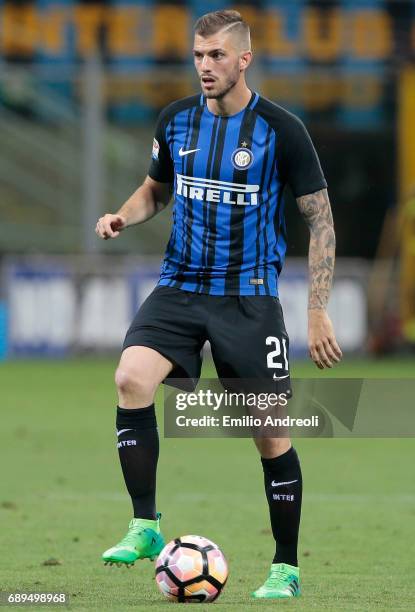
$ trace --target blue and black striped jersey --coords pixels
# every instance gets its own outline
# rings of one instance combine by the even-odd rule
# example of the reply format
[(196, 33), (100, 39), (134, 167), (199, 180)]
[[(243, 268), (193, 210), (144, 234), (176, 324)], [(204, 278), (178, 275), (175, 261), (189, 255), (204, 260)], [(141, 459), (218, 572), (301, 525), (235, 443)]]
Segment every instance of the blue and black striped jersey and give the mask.
[(157, 125), (149, 174), (156, 181), (174, 183), (173, 226), (163, 262), (159, 284), (212, 295), (278, 295), (278, 277), (283, 265), (286, 248), (286, 235), (282, 194), (285, 184), (289, 183), (295, 198), (327, 187), (317, 155), (310, 138), (302, 122), (289, 112), (253, 92), (247, 108), (232, 116), (217, 116), (210, 112), (203, 96), (197, 95), (174, 102), (161, 112)]

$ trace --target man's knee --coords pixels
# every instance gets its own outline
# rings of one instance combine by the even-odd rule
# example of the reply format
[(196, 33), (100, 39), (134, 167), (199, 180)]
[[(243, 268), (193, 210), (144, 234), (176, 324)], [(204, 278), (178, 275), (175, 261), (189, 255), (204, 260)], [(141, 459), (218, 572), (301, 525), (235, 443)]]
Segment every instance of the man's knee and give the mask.
[(138, 364), (135, 364), (134, 367), (129, 367), (124, 364), (118, 367), (115, 373), (115, 381), (119, 395), (129, 395), (146, 396), (154, 394), (158, 385), (158, 384), (150, 378), (143, 368)]
[(262, 457), (267, 458), (273, 458), (281, 455), (288, 451), (291, 446), (291, 442), (289, 438), (268, 438), (255, 438), (255, 443), (259, 452)]
[(146, 406), (153, 402), (157, 388), (162, 381), (167, 377), (173, 366), (171, 362), (153, 349), (145, 346), (132, 346), (125, 349), (122, 354), (118, 368), (115, 375), (115, 380), (121, 405), (125, 408)]

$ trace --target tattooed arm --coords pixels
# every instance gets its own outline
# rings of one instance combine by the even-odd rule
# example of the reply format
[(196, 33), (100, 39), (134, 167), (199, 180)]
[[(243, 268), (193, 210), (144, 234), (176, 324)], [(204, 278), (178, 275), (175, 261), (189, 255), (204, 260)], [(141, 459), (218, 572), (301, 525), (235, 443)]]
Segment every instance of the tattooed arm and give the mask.
[(326, 311), (332, 282), (335, 257), (335, 236), (332, 216), (327, 189), (323, 189), (314, 193), (298, 197), (297, 204), (310, 230), (309, 257), (309, 268), (308, 335), (310, 356), (319, 368), (330, 367), (340, 361), (342, 354), (336, 340), (332, 324)]
[(312, 310), (316, 309), (323, 310), (327, 307), (332, 280), (335, 256), (335, 236), (332, 216), (327, 188), (313, 193), (297, 198), (297, 204), (310, 230), (309, 259), (310, 284), (308, 309)]

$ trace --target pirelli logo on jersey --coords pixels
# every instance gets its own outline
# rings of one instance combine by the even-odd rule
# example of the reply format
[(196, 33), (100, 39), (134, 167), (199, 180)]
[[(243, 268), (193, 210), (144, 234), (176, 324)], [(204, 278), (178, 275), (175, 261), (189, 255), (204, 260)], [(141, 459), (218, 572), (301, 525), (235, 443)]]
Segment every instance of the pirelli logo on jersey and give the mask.
[(258, 204), (258, 197), (259, 185), (241, 184), (202, 178), (190, 177), (183, 175), (177, 173), (177, 194), (192, 199), (203, 201), (246, 206), (253, 206)]

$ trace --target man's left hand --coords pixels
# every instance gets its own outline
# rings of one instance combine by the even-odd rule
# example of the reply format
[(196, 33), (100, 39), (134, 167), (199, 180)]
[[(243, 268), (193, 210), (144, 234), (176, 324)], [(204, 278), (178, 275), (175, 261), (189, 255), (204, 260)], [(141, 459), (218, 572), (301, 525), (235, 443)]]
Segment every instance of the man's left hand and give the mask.
[(342, 356), (342, 352), (336, 340), (332, 323), (326, 311), (322, 309), (310, 309), (308, 312), (308, 335), (309, 353), (311, 358), (319, 369), (330, 368), (341, 360)]

